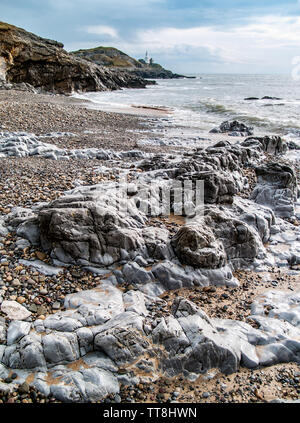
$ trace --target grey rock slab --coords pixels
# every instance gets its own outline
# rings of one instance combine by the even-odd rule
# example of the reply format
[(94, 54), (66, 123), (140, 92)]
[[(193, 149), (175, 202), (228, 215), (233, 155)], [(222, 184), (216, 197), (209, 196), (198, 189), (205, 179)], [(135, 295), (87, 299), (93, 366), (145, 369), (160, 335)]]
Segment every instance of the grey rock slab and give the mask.
[(86, 320), (90, 318), (90, 324), (97, 324), (97, 312), (101, 323), (123, 312), (124, 308), (122, 293), (119, 289), (113, 286), (112, 284), (103, 282), (102, 284), (91, 290), (83, 291), (73, 294), (67, 295), (65, 299), (65, 308), (70, 309), (80, 308), (80, 312)]
[(74, 318), (57, 313), (51, 315), (44, 320), (44, 326), (46, 329), (50, 329), (61, 332), (73, 332), (77, 329), (82, 327), (83, 326), (81, 322)]
[(70, 362), (75, 361), (80, 357), (78, 341), (76, 334), (72, 333), (64, 333), (55, 332), (43, 336), (42, 341), (45, 358), (48, 363), (52, 364)]
[(58, 399), (64, 402), (84, 402), (97, 401), (110, 394), (115, 394), (119, 393), (119, 384), (117, 378), (111, 373), (101, 369), (94, 368), (90, 369), (85, 369), (79, 372), (70, 372), (60, 375), (60, 382), (50, 387), (52, 396), (53, 395)]
[(126, 293), (123, 296), (124, 307), (125, 311), (132, 311), (142, 316), (146, 316), (148, 315), (148, 311), (145, 305), (145, 298), (143, 293), (139, 291), (130, 291)]
[(125, 312), (115, 317), (105, 324), (101, 326), (92, 328), (95, 335), (94, 344), (95, 349), (103, 352), (119, 365), (133, 362), (146, 352), (149, 347), (149, 342), (146, 338), (143, 331), (143, 324), (144, 318), (133, 312)]
[(31, 328), (31, 324), (28, 322), (19, 321), (15, 320), (15, 321), (11, 322), (8, 328), (7, 333), (7, 345), (11, 345), (18, 342), (20, 339), (28, 334)]
[(166, 318), (162, 318), (161, 322), (153, 329), (152, 334), (153, 342), (157, 344), (163, 344), (166, 349), (173, 355), (179, 354), (183, 352), (186, 347), (190, 345), (190, 342), (179, 323), (175, 318), (171, 316), (167, 316)]
[(39, 272), (47, 276), (56, 276), (62, 272), (64, 268), (52, 266), (42, 261), (38, 260), (31, 261), (22, 259), (18, 261), (20, 262), (19, 263), (28, 267), (32, 267), (36, 269)]
[(137, 284), (142, 284), (150, 282), (153, 278), (153, 276), (151, 272), (146, 270), (135, 262), (130, 262), (132, 263), (126, 263), (122, 270), (123, 275), (125, 280), (130, 283)]

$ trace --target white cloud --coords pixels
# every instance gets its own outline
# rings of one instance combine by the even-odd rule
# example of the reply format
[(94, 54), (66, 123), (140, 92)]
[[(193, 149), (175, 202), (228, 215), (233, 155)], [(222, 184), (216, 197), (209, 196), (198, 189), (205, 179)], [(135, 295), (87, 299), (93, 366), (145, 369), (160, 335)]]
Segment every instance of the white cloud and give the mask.
[(98, 25), (94, 26), (87, 26), (85, 29), (86, 32), (90, 34), (105, 36), (108, 36), (112, 38), (116, 38), (118, 37), (118, 33), (116, 29), (110, 26), (101, 25)]
[[(201, 69), (222, 71), (251, 72), (257, 73), (272, 72), (290, 73), (292, 69), (291, 61), (293, 57), (300, 56), (300, 17), (267, 15), (263, 17), (249, 17), (248, 22), (243, 25), (227, 27), (210, 26), (206, 25), (187, 28), (164, 27), (147, 30), (139, 30), (129, 38), (121, 36), (114, 27), (102, 25), (84, 27), (84, 31), (92, 35), (112, 38), (115, 47), (136, 58), (142, 57), (147, 49), (153, 58), (158, 60), (167, 67), (172, 64), (172, 69), (184, 73), (185, 64), (188, 70), (192, 72), (194, 67)], [(91, 39), (73, 46), (73, 49), (96, 46), (98, 41)]]
[(252, 19), (244, 26), (225, 29), (221, 29), (211, 26), (202, 26), (184, 29), (174, 28), (164, 28), (152, 30), (142, 31), (138, 34), (138, 44), (144, 45), (145, 48), (151, 51), (158, 51), (162, 53), (175, 49), (184, 51), (188, 47), (193, 49), (202, 48), (207, 49), (210, 54), (220, 58), (225, 62), (230, 63), (250, 64), (257, 63), (259, 59), (266, 60), (268, 55), (277, 55), (277, 61), (279, 51), (288, 47), (293, 47), (296, 51), (300, 46), (300, 17), (289, 17), (273, 16), (273, 15)]

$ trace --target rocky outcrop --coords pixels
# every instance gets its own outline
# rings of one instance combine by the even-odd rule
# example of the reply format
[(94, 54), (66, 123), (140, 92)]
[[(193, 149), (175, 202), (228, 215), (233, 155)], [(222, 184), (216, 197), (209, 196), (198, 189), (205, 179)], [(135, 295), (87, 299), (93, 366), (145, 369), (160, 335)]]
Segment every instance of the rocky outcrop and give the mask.
[(63, 50), (63, 44), (50, 40), (39, 37), (20, 28), (4, 23), (0, 23), (0, 79), (9, 83), (26, 83), (36, 88), (51, 92), (62, 93), (71, 93), (75, 91), (97, 91), (114, 90), (124, 87), (145, 88), (146, 82), (138, 76), (121, 71), (114, 71), (79, 58)]
[(138, 77), (148, 79), (173, 79), (184, 78), (184, 76), (177, 74), (165, 69), (160, 65), (155, 63), (147, 64), (146, 62), (137, 60), (129, 56), (116, 48), (99, 46), (91, 49), (82, 49), (77, 51), (73, 51), (72, 54), (80, 58), (85, 59), (102, 66), (117, 70), (123, 69)]
[(265, 152), (276, 155), (279, 154), (283, 154), (287, 151), (288, 147), (288, 145), (281, 137), (277, 136), (267, 136), (263, 137), (251, 137), (245, 138), (247, 139), (240, 144), (247, 147), (253, 147), (257, 146), (262, 148), (264, 152)]
[[(11, 300), (3, 300), (1, 311), (10, 321), (0, 318), (0, 378), (7, 378), (12, 370), (19, 376), (6, 390), (27, 381), (39, 391), (65, 402), (99, 401), (109, 394), (118, 394), (121, 385), (134, 385), (163, 376), (172, 377), (180, 374), (192, 380), (211, 369), (217, 369), (226, 374), (236, 372), (242, 366), (250, 369), (286, 362), (299, 362), (300, 292), (269, 290), (252, 301), (250, 316), (243, 321), (210, 317), (189, 298), (177, 294), (171, 301), (169, 295), (162, 299), (164, 291), (188, 288), (205, 292), (223, 285), (236, 287), (239, 283), (232, 272), (243, 267), (264, 271), (266, 266), (274, 266), (277, 256), (288, 266), (297, 264), (300, 256), (299, 227), (280, 217), (291, 217), (297, 194), (297, 181), (295, 172), (291, 167), (277, 163), (260, 164), (265, 152), (276, 155), (284, 152), (286, 148), (282, 138), (249, 138), (233, 145), (223, 141), (206, 148), (175, 155), (155, 156), (150, 153), (145, 157), (138, 152), (101, 152), (118, 163), (125, 153), (138, 161), (130, 163), (130, 182), (119, 177), (93, 186), (79, 186), (48, 204), (36, 204), (32, 209), (14, 208), (0, 222), (0, 234), (17, 233), (19, 246), (33, 244), (48, 253), (53, 260), (52, 264), (33, 259), (18, 261), (24, 266), (30, 266), (42, 273), (54, 277), (64, 271), (63, 265), (76, 264), (98, 276), (99, 284), (91, 289), (76, 292), (65, 297), (63, 310), (34, 321), (26, 308)], [(19, 155), (25, 151), (45, 157), (47, 146), (34, 136), (5, 134), (5, 154)], [(250, 196), (249, 182), (243, 173), (255, 168), (257, 183), (250, 198), (242, 198), (237, 195), (246, 188)], [(194, 211), (180, 216), (180, 223), (174, 226), (170, 214), (188, 204), (192, 204)], [(270, 252), (281, 242), (280, 236), (293, 243), (293, 248), (270, 257)], [(195, 192), (198, 179), (204, 181), (203, 203), (197, 204)], [(161, 214), (165, 201), (164, 192), (169, 192), (170, 209), (166, 216)], [(192, 197), (180, 190), (186, 180), (190, 183)], [(56, 159), (64, 154), (56, 151)]]
[(297, 198), (298, 193), (297, 186), (297, 180), (295, 172), (291, 167), (277, 163), (268, 163), (268, 164), (257, 167), (255, 169), (258, 180), (258, 183), (253, 192), (251, 197), (256, 203), (268, 206), (274, 211), (276, 216), (283, 217), (292, 217), (295, 213), (294, 204)]
[(240, 122), (236, 121), (224, 121), (218, 128), (214, 128), (209, 132), (212, 133), (226, 133), (231, 136), (242, 136), (253, 135), (253, 129), (252, 127), (248, 127), (244, 124)]

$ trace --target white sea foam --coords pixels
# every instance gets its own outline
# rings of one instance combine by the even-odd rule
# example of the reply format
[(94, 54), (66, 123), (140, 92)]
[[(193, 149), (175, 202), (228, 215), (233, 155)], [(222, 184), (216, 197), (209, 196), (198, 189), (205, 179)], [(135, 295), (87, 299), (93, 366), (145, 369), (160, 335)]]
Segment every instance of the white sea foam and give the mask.
[[(255, 135), (263, 135), (272, 134), (285, 135), (293, 131), (300, 131), (299, 119), (300, 107), (300, 100), (296, 97), (300, 87), (300, 81), (294, 81), (290, 76), (274, 75), (199, 75), (197, 79), (157, 80), (157, 85), (149, 86), (146, 90), (134, 89), (124, 89), (120, 91), (76, 94), (76, 97), (90, 101), (90, 107), (108, 111), (114, 111), (142, 113), (142, 109), (133, 109), (130, 105), (141, 106), (163, 106), (169, 108), (172, 112), (169, 116), (170, 122), (164, 122), (165, 126), (175, 125), (194, 128), (199, 131), (199, 136), (205, 136), (212, 128), (217, 126), (225, 120), (237, 119), (255, 128)], [(280, 100), (272, 99), (261, 99), (266, 96), (280, 98)], [(245, 101), (249, 97), (256, 97), (260, 100)]]

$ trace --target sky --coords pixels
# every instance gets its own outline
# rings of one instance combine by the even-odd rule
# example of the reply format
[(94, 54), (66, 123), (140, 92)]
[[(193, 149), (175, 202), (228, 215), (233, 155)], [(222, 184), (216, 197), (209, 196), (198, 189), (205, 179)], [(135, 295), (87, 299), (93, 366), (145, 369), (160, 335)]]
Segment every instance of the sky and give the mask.
[(147, 49), (154, 61), (175, 72), (190, 74), (199, 73), (280, 73), (291, 74), (300, 54), (300, 0), (128, 0), (0, 0), (0, 20), (23, 28), (38, 35), (63, 42), (67, 51), (100, 46), (113, 46), (136, 58), (143, 58)]

